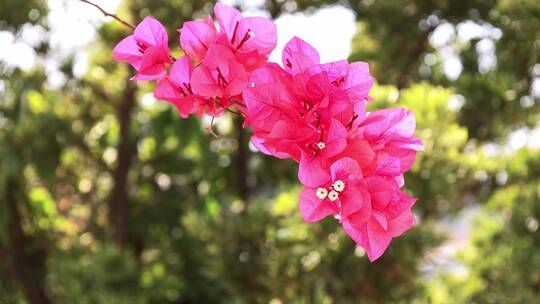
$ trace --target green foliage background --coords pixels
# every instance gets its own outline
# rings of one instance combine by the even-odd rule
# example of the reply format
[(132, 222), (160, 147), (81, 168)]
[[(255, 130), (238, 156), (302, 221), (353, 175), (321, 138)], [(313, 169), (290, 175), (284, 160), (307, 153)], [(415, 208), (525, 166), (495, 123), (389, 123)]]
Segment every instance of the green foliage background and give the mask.
[[(150, 84), (135, 85), (128, 80), (132, 72), (126, 65), (112, 62), (110, 49), (129, 32), (117, 22), (103, 24), (90, 50), (90, 66), (83, 78), (72, 75), (73, 58), (66, 58), (63, 69), (68, 81), (59, 90), (47, 87), (45, 67), (38, 64), (31, 72), (8, 68), (0, 60), (0, 73), (4, 87), (0, 92), (0, 303), (462, 303), (540, 303), (540, 151), (525, 146), (517, 151), (506, 149), (509, 134), (521, 128), (537, 128), (540, 116), (540, 101), (530, 90), (540, 65), (540, 6), (537, 0), (482, 0), (460, 1), (426, 0), (338, 1), (355, 12), (358, 26), (350, 59), (368, 61), (378, 81), (370, 108), (407, 107), (416, 113), (419, 135), (427, 148), (407, 177), (407, 191), (419, 198), (415, 211), (420, 223), (406, 235), (394, 241), (383, 257), (372, 265), (332, 219), (314, 224), (303, 223), (296, 207), (299, 188), (293, 162), (274, 159), (247, 150), (247, 135), (231, 117), (220, 118), (217, 139), (203, 130), (207, 124), (193, 118), (182, 120), (166, 102), (143, 108), (140, 101), (153, 89)], [(464, 64), (460, 77), (452, 81), (444, 73), (440, 50), (428, 43), (436, 28), (446, 22), (452, 25), (473, 22), (499, 29), (503, 36), (495, 42), (497, 67), (486, 71), (479, 67), (477, 49), (480, 39), (449, 42)], [(125, 0), (117, 13), (136, 23), (150, 13), (162, 21), (168, 29), (179, 28), (184, 20), (210, 13), (212, 5), (209, 1), (155, 0)], [(439, 227), (471, 210), (476, 210), (469, 243), (453, 258), (464, 271), (449, 271), (441, 267), (425, 270), (437, 248), (450, 240), (452, 232)], [(40, 24), (47, 30), (47, 4), (41, 1), (0, 1), (0, 28), (17, 33), (25, 23)], [(265, 0), (264, 7), (274, 19), (284, 12), (311, 11), (336, 2), (320, 0)], [(38, 56), (49, 56), (52, 48), (46, 43), (35, 48)], [(456, 99), (464, 101), (461, 108), (452, 106)], [(495, 145), (501, 153), (488, 153)], [(173, 38), (170, 46), (176, 46), (178, 37)]]

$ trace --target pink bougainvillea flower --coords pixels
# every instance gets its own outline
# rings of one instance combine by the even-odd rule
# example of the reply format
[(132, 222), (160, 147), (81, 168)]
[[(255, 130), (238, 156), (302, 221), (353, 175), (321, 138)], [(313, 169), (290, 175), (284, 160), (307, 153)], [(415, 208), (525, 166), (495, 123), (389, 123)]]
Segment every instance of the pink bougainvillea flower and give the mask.
[(356, 137), (348, 137), (346, 148), (339, 154), (328, 161), (333, 162), (341, 158), (348, 157), (356, 160), (362, 170), (365, 174), (370, 174), (376, 170), (373, 169), (377, 166), (376, 158), (376, 154), (372, 147), (367, 140)]
[(305, 71), (309, 68), (320, 63), (320, 58), (319, 54), (316, 49), (309, 44), (303, 40), (297, 37), (293, 37), (285, 46), (283, 50), (282, 56), (282, 60), (284, 68), (290, 73), (294, 75)]
[[(283, 55), (284, 69), (274, 64), (269, 64), (253, 73), (250, 79), (251, 85), (244, 94), (248, 115), (246, 123), (251, 125), (257, 138), (257, 144), (263, 151), (282, 158), (287, 155), (300, 163), (299, 178), (302, 183), (310, 183), (309, 179), (314, 178), (313, 172), (323, 170), (328, 159), (343, 151), (347, 145), (348, 131), (347, 126), (351, 127), (355, 119), (365, 117), (365, 102), (369, 90), (373, 83), (372, 76), (358, 77), (354, 74), (369, 72), (367, 67), (362, 65), (350, 65), (345, 61), (320, 65), (318, 52), (311, 46), (295, 36), (284, 48)], [(349, 98), (349, 94), (356, 96), (354, 101)], [(353, 79), (359, 80), (359, 84), (354, 84)]]
[(248, 17), (244, 18), (238, 10), (220, 3), (216, 3), (214, 10), (219, 27), (219, 33), (217, 30), (210, 15), (202, 21), (192, 21), (186, 22), (180, 30), (180, 44), (188, 56), (195, 60), (200, 61), (206, 57), (206, 53), (212, 44), (220, 44), (230, 49), (235, 56), (237, 61), (249, 72), (265, 64), (270, 54), (277, 44), (277, 33), (275, 24), (270, 20), (260, 17)]
[[(282, 60), (286, 71), (297, 78), (294, 80), (304, 85), (308, 91), (315, 91), (322, 89), (328, 91), (327, 87), (331, 84), (335, 88), (347, 95), (351, 103), (361, 102), (369, 99), (369, 92), (374, 83), (374, 79), (369, 73), (369, 67), (367, 63), (363, 62), (356, 62), (349, 64), (346, 59), (330, 63), (320, 64), (320, 58), (318, 52), (309, 44), (298, 37), (294, 37), (285, 45), (282, 55)], [(311, 87), (307, 87), (311, 77), (319, 77), (315, 79), (311, 79)], [(321, 83), (324, 79), (327, 83)]]
[(385, 251), (394, 237), (398, 237), (413, 226), (415, 222), (415, 217), (411, 210), (412, 205), (417, 201), (398, 189), (399, 185), (393, 180), (376, 176), (363, 179), (360, 183), (361, 187), (369, 193), (369, 197), (371, 208), (370, 215), (366, 218), (366, 213), (362, 210), (353, 213), (342, 217), (342, 224), (346, 233), (357, 243), (366, 250), (369, 260), (373, 261), (379, 258)]
[(215, 40), (217, 34), (217, 30), (214, 24), (211, 16), (207, 16), (203, 21), (197, 20), (184, 22), (183, 27), (179, 30), (180, 34), (180, 45), (186, 54), (193, 59), (199, 61), (203, 60), (209, 47)]
[(325, 170), (328, 166), (328, 160), (334, 156), (342, 152), (347, 147), (347, 130), (339, 121), (335, 119), (328, 120), (330, 121), (315, 124), (316, 128), (306, 139), (299, 142), (301, 151), (300, 164), (299, 166), (298, 177), (301, 183), (308, 186), (319, 183), (322, 177), (317, 173)]
[(275, 24), (271, 21), (262, 17), (248, 17), (244, 18), (238, 10), (220, 3), (216, 3), (214, 10), (220, 29), (220, 34), (217, 41), (227, 46), (233, 51), (239, 61), (249, 72), (263, 65), (267, 60), (270, 54), (276, 46), (277, 42), (277, 32)]
[(300, 193), (299, 204), (300, 211), (305, 221), (310, 222), (318, 221), (330, 215), (334, 215), (337, 219), (344, 218), (356, 213), (362, 213), (366, 221), (368, 220), (371, 208), (369, 198), (366, 191), (359, 185), (362, 178), (362, 173), (357, 162), (350, 158), (342, 158), (331, 165), (327, 171), (321, 173), (320, 183), (312, 186), (305, 186)]
[(371, 145), (376, 153), (377, 163), (373, 173), (375, 174), (389, 176), (399, 176), (410, 169), (414, 162), (416, 157), (416, 151), (423, 151), (423, 146), (420, 140), (414, 137), (414, 133), (416, 125), (415, 119), (413, 113), (406, 109), (385, 109), (370, 113), (366, 119), (358, 124), (359, 129), (358, 136), (368, 141)]
[(209, 49), (202, 63), (195, 69), (191, 78), (191, 82), (195, 93), (207, 98), (220, 97), (233, 97), (241, 94), (247, 86), (248, 80), (248, 75), (243, 66), (237, 62), (235, 57), (231, 50), (219, 44), (214, 44)]
[(299, 162), (298, 179), (304, 186), (300, 196), (300, 209), (305, 221), (312, 222), (333, 215), (341, 221), (346, 231), (358, 244), (366, 249), (370, 260), (375, 260), (385, 251), (392, 238), (398, 236), (413, 225), (414, 219), (411, 210), (414, 200), (398, 189), (402, 186), (403, 174), (413, 163), (416, 152), (422, 148), (420, 141), (414, 138), (415, 121), (410, 112), (399, 110), (378, 111), (373, 113), (366, 113), (365, 108), (374, 79), (369, 74), (369, 68), (366, 63), (360, 62), (350, 64), (345, 60), (320, 65), (318, 51), (299, 38), (293, 38), (286, 46), (283, 52), (283, 68), (269, 63), (250, 76), (250, 86), (243, 95), (247, 108), (248, 118), (245, 122), (253, 128), (254, 134), (252, 141), (262, 152), (282, 158), (290, 157)]
[(196, 101), (198, 97), (193, 93), (190, 81), (191, 76), (194, 69), (190, 59), (186, 56), (181, 56), (172, 66), (170, 70), (169, 76), (166, 77), (159, 81), (154, 91), (154, 96), (158, 99), (168, 101), (175, 105), (181, 117), (186, 118), (194, 111), (194, 101)]
[(169, 52), (168, 45), (168, 38), (166, 30), (160, 22), (151, 17), (146, 17), (136, 28), (133, 34), (127, 37), (117, 44), (113, 51), (113, 55), (115, 60), (127, 62), (134, 67), (137, 72), (132, 79), (137, 80), (158, 80), (163, 78), (166, 74), (166, 64), (172, 63), (172, 59)]

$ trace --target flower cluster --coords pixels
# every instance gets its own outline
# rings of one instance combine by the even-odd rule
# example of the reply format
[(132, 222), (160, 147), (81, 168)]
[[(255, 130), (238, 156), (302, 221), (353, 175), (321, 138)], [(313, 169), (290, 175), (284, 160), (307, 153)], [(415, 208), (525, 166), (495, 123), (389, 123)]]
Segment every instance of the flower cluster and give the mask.
[(366, 114), (365, 106), (370, 99), (368, 94), (374, 82), (366, 63), (358, 62), (349, 64), (346, 60), (321, 64), (316, 50), (310, 45), (298, 38), (293, 38), (285, 47), (282, 54), (283, 68), (276, 64), (270, 63), (252, 73), (249, 87), (243, 95), (247, 108), (247, 122), (253, 130), (252, 142), (261, 152), (281, 158), (291, 158), (299, 163), (298, 177), (304, 187), (300, 194), (300, 210), (306, 222), (318, 221), (328, 216), (334, 216), (342, 225), (346, 233), (366, 250), (370, 260), (375, 260), (385, 251), (392, 238), (400, 235), (414, 224), (414, 216), (410, 208), (416, 201), (400, 190), (403, 185), (403, 175), (414, 163), (416, 151), (423, 149), (421, 142), (414, 138), (415, 120), (411, 112), (404, 109), (387, 109)]
[(186, 21), (180, 31), (180, 45), (185, 55), (177, 59), (171, 57), (168, 47), (168, 38), (166, 30), (160, 22), (151, 17), (146, 17), (136, 28), (133, 34), (121, 41), (113, 50), (114, 59), (130, 63), (138, 73), (131, 79), (138, 80), (158, 80), (154, 93), (156, 98), (173, 103), (181, 116), (185, 118), (194, 113), (200, 116), (207, 114), (213, 116), (219, 115), (225, 109), (231, 106), (237, 107), (241, 112), (245, 111), (242, 100), (242, 93), (248, 85), (249, 74), (259, 67), (265, 64), (277, 41), (276, 27), (274, 23), (262, 17), (243, 17), (238, 10), (217, 2), (214, 9), (218, 25), (218, 29), (210, 15), (203, 20)]
[(400, 189), (404, 184), (403, 174), (410, 169), (415, 160), (416, 152), (423, 149), (422, 143), (414, 137), (415, 125), (414, 115), (406, 109), (387, 109), (368, 113), (365, 109), (374, 80), (370, 75), (368, 64), (363, 62), (349, 63), (345, 60), (321, 64), (318, 52), (311, 45), (296, 37), (287, 42), (282, 54), (282, 66), (266, 61), (276, 45), (276, 28), (272, 22), (260, 17), (243, 18), (237, 10), (218, 3), (214, 10), (218, 25), (218, 29), (210, 16), (200, 20), (186, 22), (180, 30), (180, 44), (185, 55), (177, 59), (170, 56), (166, 31), (158, 21), (148, 16), (139, 24), (132, 35), (121, 41), (113, 51), (115, 59), (129, 62), (136, 70), (135, 80), (158, 80), (154, 94), (159, 99), (173, 103), (182, 117), (192, 114), (217, 116), (229, 107), (236, 107), (246, 119), (244, 124), (253, 130), (252, 144), (263, 153), (284, 159), (289, 158), (299, 163), (298, 178), (303, 185), (299, 200), (300, 212), (306, 222), (316, 222), (331, 215), (340, 222), (344, 230), (354, 241), (365, 249), (371, 262), (380, 257), (389, 245), (390, 241), (412, 227), (415, 221), (411, 208), (416, 201)]

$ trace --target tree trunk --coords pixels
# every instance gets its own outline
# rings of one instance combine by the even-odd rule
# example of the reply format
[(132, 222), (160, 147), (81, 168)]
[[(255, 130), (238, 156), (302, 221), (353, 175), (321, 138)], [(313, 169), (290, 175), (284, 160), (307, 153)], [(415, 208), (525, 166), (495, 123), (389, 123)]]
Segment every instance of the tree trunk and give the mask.
[(115, 243), (120, 247), (124, 247), (126, 240), (126, 232), (128, 205), (128, 191), (127, 182), (129, 170), (130, 169), (134, 152), (134, 146), (131, 142), (130, 135), (130, 128), (132, 111), (135, 105), (135, 97), (136, 87), (128, 80), (126, 86), (126, 90), (124, 96), (116, 106), (118, 123), (120, 128), (119, 140), (117, 150), (117, 166), (114, 171), (113, 175), (114, 181), (114, 186), (110, 200), (111, 224), (112, 222)]
[(22, 229), (20, 212), (18, 208), (17, 197), (17, 193), (18, 185), (17, 181), (12, 178), (8, 178), (5, 189), (7, 210), (10, 219), (8, 229), (11, 257), (14, 262), (12, 266), (14, 275), (21, 285), (28, 302), (32, 304), (44, 304), (51, 303), (45, 291), (45, 288), (32, 272), (32, 268), (25, 247), (28, 241)]
[(234, 122), (237, 142), (238, 142), (238, 148), (235, 157), (235, 167), (237, 171), (237, 192), (239, 196), (244, 202), (246, 205), (249, 204), (250, 194), (249, 186), (247, 181), (248, 175), (248, 169), (249, 153), (247, 150), (247, 144), (245, 136), (245, 132), (242, 126), (244, 122), (239, 118), (234, 118)]

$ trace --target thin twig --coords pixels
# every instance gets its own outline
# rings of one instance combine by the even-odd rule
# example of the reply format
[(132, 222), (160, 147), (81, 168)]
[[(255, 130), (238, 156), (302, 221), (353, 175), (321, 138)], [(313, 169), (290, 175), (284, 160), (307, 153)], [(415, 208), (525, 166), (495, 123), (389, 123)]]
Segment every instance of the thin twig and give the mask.
[(224, 107), (222, 103), (221, 103), (217, 98), (213, 100), (217, 103), (215, 104), (219, 105), (224, 111), (234, 114), (243, 118), (246, 118), (244, 114), (243, 113), (234, 111), (226, 107)]
[(213, 114), (212, 116), (210, 126), (206, 127), (206, 129), (209, 133), (211, 135), (215, 138), (219, 138), (219, 136), (214, 132), (213, 128), (214, 120), (215, 116)]
[(248, 107), (244, 104), (246, 103), (241, 102), (231, 98), (230, 101), (233, 105), (234, 104), (238, 105), (244, 108), (246, 108)]
[(231, 110), (229, 108), (225, 108), (224, 110), (230, 113), (234, 114), (243, 118), (245, 118), (245, 115), (243, 113)]
[(94, 3), (87, 0), (78, 0), (84, 3), (86, 3), (92, 6), (93, 6), (102, 12), (104, 16), (113, 18), (114, 19), (133, 30), (135, 30), (135, 26), (134, 26), (130, 23), (122, 19), (116, 15), (108, 12), (102, 8), (98, 5)]

